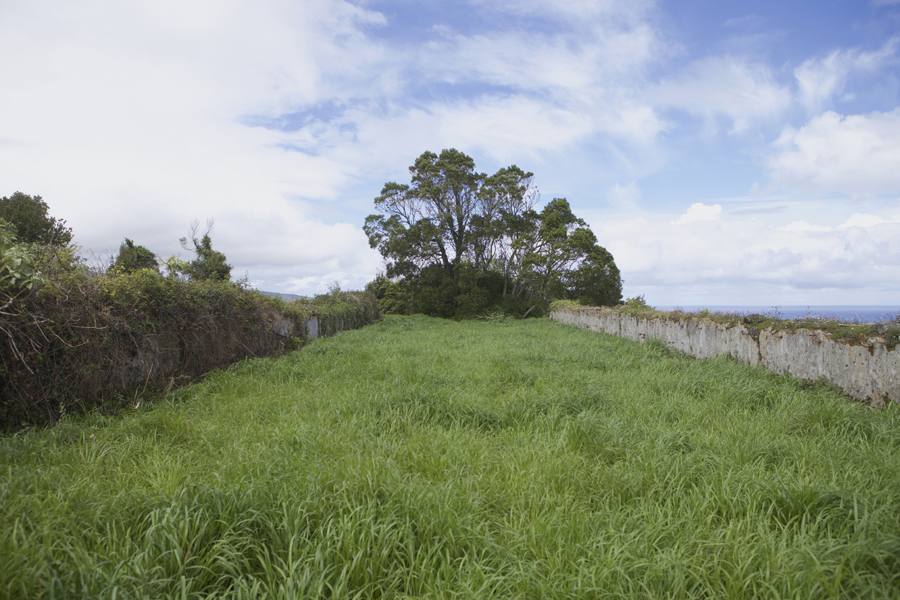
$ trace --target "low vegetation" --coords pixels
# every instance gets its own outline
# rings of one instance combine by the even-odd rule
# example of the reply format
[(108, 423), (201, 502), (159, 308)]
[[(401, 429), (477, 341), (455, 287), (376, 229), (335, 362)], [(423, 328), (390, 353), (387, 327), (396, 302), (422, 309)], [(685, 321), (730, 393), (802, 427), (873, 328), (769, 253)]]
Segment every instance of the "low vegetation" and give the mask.
[(121, 417), (93, 415), (0, 439), (0, 597), (220, 598), (574, 598), (900, 598), (900, 413), (895, 406), (879, 412), (851, 402), (829, 389), (748, 367), (727, 358), (699, 361), (671, 353), (660, 343), (642, 344), (540, 320), (443, 321), (421, 317), (389, 317), (379, 324), (315, 342), (279, 359), (250, 359)]

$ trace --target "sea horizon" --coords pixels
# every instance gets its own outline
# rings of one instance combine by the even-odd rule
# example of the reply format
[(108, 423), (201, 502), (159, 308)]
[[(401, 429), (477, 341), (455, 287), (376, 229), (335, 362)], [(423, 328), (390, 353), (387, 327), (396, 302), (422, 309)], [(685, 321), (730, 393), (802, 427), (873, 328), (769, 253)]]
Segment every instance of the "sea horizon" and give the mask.
[(792, 319), (809, 317), (824, 318), (831, 318), (846, 322), (873, 323), (896, 320), (900, 317), (900, 304), (896, 305), (772, 305), (749, 304), (745, 305), (661, 305), (654, 308), (665, 311), (680, 310), (688, 312), (698, 312), (704, 310), (709, 310), (713, 312), (745, 314), (762, 314), (784, 319)]

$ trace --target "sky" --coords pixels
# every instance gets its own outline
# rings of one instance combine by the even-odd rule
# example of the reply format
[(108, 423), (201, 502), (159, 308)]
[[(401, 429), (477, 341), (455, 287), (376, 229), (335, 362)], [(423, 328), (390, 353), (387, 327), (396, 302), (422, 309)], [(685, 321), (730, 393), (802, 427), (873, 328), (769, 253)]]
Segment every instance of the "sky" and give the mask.
[(66, 219), (84, 256), (99, 263), (116, 253), (125, 236), (161, 256), (191, 257), (178, 245), (194, 221), (214, 220), (213, 244), (256, 289), (299, 294), (324, 293), (335, 281), (344, 289), (360, 289), (384, 267), (380, 255), (370, 248), (362, 226), (385, 182), (409, 183), (409, 167), (422, 152), (455, 148), (473, 157), (478, 170), (489, 174), (512, 164), (534, 173), (542, 204), (560, 196), (587, 222), (621, 269), (625, 297), (643, 296), (652, 305), (900, 304), (900, 0), (472, 0), (0, 0), (0, 197), (19, 191), (44, 197), (53, 216)]

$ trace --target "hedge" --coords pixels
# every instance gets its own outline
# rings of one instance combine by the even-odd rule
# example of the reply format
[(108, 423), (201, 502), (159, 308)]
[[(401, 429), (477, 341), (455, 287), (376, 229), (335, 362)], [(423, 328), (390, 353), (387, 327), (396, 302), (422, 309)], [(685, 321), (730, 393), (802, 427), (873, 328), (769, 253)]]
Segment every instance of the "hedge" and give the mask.
[(380, 318), (377, 299), (368, 292), (341, 292), (288, 303), (228, 282), (190, 282), (164, 277), (149, 269), (112, 276), (90, 276), (83, 273), (68, 273), (37, 289), (0, 297), (0, 373), (0, 428), (7, 430), (51, 422), (66, 414), (91, 410), (114, 411), (193, 380), (206, 373), (249, 357), (270, 356), (300, 348), (307, 340), (306, 319), (316, 312), (320, 335), (329, 335), (375, 322)]

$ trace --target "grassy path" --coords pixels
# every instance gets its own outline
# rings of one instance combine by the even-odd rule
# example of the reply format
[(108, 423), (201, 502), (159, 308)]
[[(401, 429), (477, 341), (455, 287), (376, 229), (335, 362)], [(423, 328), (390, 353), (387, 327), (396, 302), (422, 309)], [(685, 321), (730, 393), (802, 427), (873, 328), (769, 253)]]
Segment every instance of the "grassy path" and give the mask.
[(279, 360), (252, 360), (119, 418), (91, 417), (0, 439), (0, 598), (48, 598), (326, 598), (619, 598), (900, 598), (900, 410), (873, 411), (822, 387), (809, 386), (725, 359), (699, 361), (670, 354), (659, 344), (640, 345), (547, 322), (457, 322), (395, 317), (375, 326), (322, 340)]

